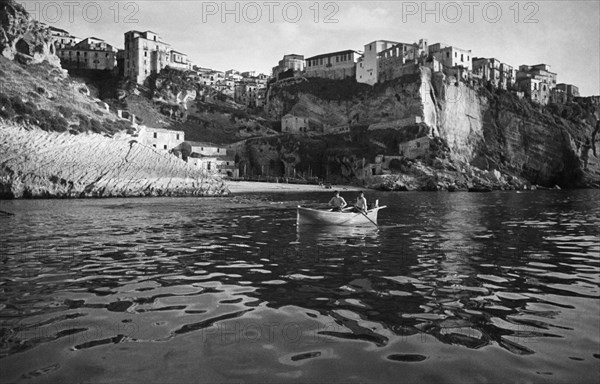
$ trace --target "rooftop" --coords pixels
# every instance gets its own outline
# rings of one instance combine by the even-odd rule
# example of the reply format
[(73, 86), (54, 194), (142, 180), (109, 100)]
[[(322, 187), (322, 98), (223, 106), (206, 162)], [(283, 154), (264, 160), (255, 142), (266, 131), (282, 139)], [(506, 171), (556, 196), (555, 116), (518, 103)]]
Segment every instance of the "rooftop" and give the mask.
[(354, 53), (361, 54), (361, 53), (355, 50), (342, 50), (344, 51), (340, 51), (322, 54), (307, 58), (306, 60), (318, 59), (319, 58), (328, 57), (337, 55), (341, 54)]
[(186, 142), (195, 147), (207, 147), (222, 148), (226, 148), (223, 146), (221, 146), (217, 144), (206, 142), (188, 141)]

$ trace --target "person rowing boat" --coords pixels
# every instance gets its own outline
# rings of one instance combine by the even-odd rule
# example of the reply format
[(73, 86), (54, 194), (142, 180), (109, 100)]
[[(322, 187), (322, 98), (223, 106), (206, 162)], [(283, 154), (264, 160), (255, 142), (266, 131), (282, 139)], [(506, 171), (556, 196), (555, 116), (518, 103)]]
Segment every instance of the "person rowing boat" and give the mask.
[(357, 197), (356, 202), (353, 209), (353, 212), (366, 212), (368, 208), (367, 202), (363, 192), (361, 191)]
[(344, 198), (340, 196), (340, 194), (338, 190), (334, 191), (334, 195), (330, 200), (328, 204), (328, 205), (332, 207), (332, 211), (336, 212), (341, 211), (345, 206), (346, 208), (347, 204)]

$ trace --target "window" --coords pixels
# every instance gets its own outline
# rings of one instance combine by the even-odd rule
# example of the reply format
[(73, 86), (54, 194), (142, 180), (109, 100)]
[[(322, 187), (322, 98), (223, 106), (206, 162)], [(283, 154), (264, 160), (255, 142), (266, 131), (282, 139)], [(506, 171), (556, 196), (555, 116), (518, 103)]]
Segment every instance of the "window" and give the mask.
[(449, 58), (450, 56), (450, 52), (447, 51), (446, 53), (446, 57)]
[(164, 145), (164, 149), (167, 150), (167, 145)]
[(153, 138), (157, 138), (157, 132), (154, 132), (153, 134)]
[(153, 147), (156, 148), (156, 144), (153, 144)]
[(178, 140), (180, 139), (180, 135), (178, 133), (176, 136), (177, 141)]
[(465, 61), (464, 60), (464, 56), (465, 55), (461, 54), (461, 62)]

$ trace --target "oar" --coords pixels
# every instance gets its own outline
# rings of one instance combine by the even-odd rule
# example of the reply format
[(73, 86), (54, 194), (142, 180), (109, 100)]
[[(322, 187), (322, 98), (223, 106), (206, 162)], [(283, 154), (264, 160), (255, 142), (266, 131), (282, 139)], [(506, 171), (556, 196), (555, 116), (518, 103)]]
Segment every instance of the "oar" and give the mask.
[(365, 217), (373, 224), (378, 228), (380, 227), (372, 220), (361, 210), (358, 211)]

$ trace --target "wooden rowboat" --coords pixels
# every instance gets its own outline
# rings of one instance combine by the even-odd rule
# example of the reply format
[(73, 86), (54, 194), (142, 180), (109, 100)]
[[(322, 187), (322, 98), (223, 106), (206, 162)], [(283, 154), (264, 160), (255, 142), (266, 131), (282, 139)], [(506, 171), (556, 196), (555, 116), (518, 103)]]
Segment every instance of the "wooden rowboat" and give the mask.
[(297, 225), (325, 225), (348, 226), (369, 226), (377, 225), (377, 219), (378, 211), (387, 207), (385, 206), (377, 207), (369, 210), (365, 213), (344, 211), (342, 212), (335, 212), (328, 210), (320, 210), (298, 206), (297, 209)]

